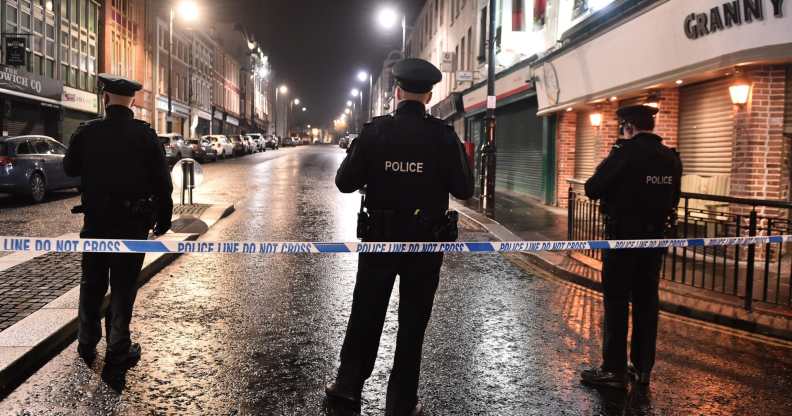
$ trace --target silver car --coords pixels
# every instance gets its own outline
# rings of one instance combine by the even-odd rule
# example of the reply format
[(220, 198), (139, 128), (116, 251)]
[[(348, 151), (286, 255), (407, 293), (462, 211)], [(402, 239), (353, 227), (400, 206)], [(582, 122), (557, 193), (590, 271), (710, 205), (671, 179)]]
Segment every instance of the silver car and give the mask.
[(169, 133), (165, 134), (160, 134), (159, 138), (165, 150), (166, 158), (170, 164), (174, 164), (183, 158), (194, 158), (192, 146), (181, 135), (174, 133)]
[(29, 196), (36, 203), (43, 201), (48, 191), (80, 187), (80, 178), (71, 178), (66, 175), (63, 166), (66, 149), (62, 144), (47, 136), (34, 136), (5, 137), (0, 138), (0, 192)]

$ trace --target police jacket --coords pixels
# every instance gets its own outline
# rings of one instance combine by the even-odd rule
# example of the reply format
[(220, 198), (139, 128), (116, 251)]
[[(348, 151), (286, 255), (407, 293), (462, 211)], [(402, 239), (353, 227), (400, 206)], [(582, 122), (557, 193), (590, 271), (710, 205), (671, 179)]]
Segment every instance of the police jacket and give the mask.
[(473, 194), (473, 177), (462, 144), (452, 128), (439, 119), (427, 115), (423, 104), (416, 101), (402, 101), (394, 114), (376, 118), (365, 125), (359, 137), (353, 141), (336, 176), (336, 185), (341, 192), (350, 193), (366, 186), (366, 204), (369, 209), (402, 210), (421, 209), (443, 211), (448, 210), (449, 194), (460, 199), (469, 199)]
[(83, 204), (86, 209), (86, 215), (90, 215), (99, 201), (154, 197), (157, 201), (157, 218), (170, 219), (173, 205), (171, 197), (173, 189), (164, 153), (155, 131), (145, 122), (134, 119), (134, 114), (129, 108), (122, 106), (108, 106), (105, 118), (84, 122), (73, 135), (64, 162), (64, 170), (68, 176), (81, 176), (83, 199)]
[(597, 168), (595, 173), (585, 184), (586, 195), (593, 200), (601, 200), (602, 209), (607, 218), (617, 224), (623, 224), (621, 237), (640, 237), (642, 233), (654, 231), (655, 235), (659, 229), (668, 219), (678, 205), (681, 193), (682, 163), (676, 151), (663, 145), (661, 137), (650, 133), (640, 133), (629, 140), (618, 140), (609, 155)]

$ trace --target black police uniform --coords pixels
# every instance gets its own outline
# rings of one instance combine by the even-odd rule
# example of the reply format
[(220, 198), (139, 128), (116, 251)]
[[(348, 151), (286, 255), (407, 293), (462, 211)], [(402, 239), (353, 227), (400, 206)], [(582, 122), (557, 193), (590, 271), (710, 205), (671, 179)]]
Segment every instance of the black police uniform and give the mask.
[[(648, 239), (663, 238), (669, 219), (679, 202), (682, 170), (682, 165), (677, 152), (663, 145), (661, 137), (650, 133), (639, 133), (629, 140), (618, 140), (608, 157), (598, 167), (595, 173), (585, 184), (586, 195), (593, 200), (600, 200), (606, 223), (606, 239)], [(628, 250), (608, 250), (603, 253), (604, 333), (602, 370), (617, 376), (623, 376), (627, 369), (628, 302), (632, 299), (633, 328), (630, 357), (636, 371), (646, 384), (655, 361), (659, 298), (658, 293), (659, 277), (664, 249), (632, 249)], [(619, 111), (629, 117), (632, 112), (655, 114), (657, 109), (627, 108)]]
[[(156, 222), (155, 234), (164, 234), (170, 227), (173, 203), (171, 198), (172, 186), (166, 160), (155, 131), (147, 123), (134, 119), (133, 111), (123, 106), (107, 106), (105, 118), (83, 123), (74, 134), (64, 161), (64, 169), (69, 176), (81, 176), (82, 192), (82, 208), (76, 212), (84, 212), (84, 224), (81, 234), (82, 238), (147, 239), (149, 232)], [(95, 347), (101, 337), (100, 312), (103, 298), (108, 288), (108, 279), (112, 288), (111, 299), (106, 316), (107, 364), (123, 363), (131, 353), (139, 355), (139, 346), (131, 344), (129, 327), (137, 291), (137, 281), (144, 259), (144, 254), (118, 254), (84, 253), (82, 261), (83, 276), (81, 282), (79, 309), (79, 348), (81, 356), (90, 360), (95, 354)], [(140, 84), (117, 77), (100, 75), (106, 92), (130, 97), (140, 88)]]
[[(364, 241), (430, 241), (436, 238), (430, 230), (431, 226), (444, 222), (449, 203), (449, 193), (459, 199), (469, 199), (473, 194), (473, 178), (461, 143), (453, 129), (442, 121), (427, 115), (424, 104), (416, 101), (404, 101), (398, 104), (395, 114), (376, 118), (366, 126), (348, 150), (348, 155), (337, 172), (336, 183), (340, 191), (347, 193), (366, 187), (366, 205), (373, 221), (372, 232)], [(416, 405), (423, 338), (430, 316), (443, 258), (442, 254), (360, 254), (352, 309), (340, 358), (341, 362), (335, 386), (328, 387), (328, 395), (347, 398), (359, 403), (361, 388), (373, 370), (385, 317), (396, 275), (400, 275), (399, 326), (394, 363), (388, 386), (386, 410), (388, 415), (408, 414)], [(427, 93), (441, 77), (439, 71), (426, 61), (407, 60), (395, 65), (394, 74), (403, 89)]]

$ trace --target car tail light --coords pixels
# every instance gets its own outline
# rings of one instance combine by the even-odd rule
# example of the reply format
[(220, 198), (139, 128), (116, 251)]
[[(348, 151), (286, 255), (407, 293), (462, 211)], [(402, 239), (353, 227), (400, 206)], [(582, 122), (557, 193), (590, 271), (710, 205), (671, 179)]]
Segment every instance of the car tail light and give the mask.
[(0, 156), (0, 167), (9, 166), (13, 166), (14, 160), (13, 158), (4, 156)]

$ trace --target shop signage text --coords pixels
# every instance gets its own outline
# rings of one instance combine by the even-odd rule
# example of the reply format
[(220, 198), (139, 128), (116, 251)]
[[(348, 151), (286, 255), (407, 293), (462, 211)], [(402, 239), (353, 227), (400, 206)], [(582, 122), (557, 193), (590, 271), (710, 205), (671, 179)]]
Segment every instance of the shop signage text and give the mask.
[(42, 77), (42, 76), (18, 70), (12, 67), (4, 66), (0, 68), (0, 88), (4, 88), (28, 94), (35, 95), (60, 101), (63, 90), (63, 85), (61, 82)]
[[(687, 37), (692, 40), (700, 38), (719, 31), (741, 25), (743, 22), (747, 24), (751, 22), (764, 20), (765, 14), (765, 0), (734, 0), (722, 4), (720, 7), (712, 7), (709, 12), (697, 13), (692, 13), (687, 16), (684, 21), (684, 30)], [(773, 15), (777, 18), (783, 17), (782, 11), (784, 0), (766, 0), (771, 4)]]
[(9, 36), (5, 38), (6, 58), (6, 64), (12, 66), (26, 66), (26, 43), (27, 39), (24, 37), (15, 37)]
[(62, 105), (65, 107), (77, 110), (95, 114), (98, 112), (98, 98), (96, 94), (64, 86), (64, 89), (62, 99)]

